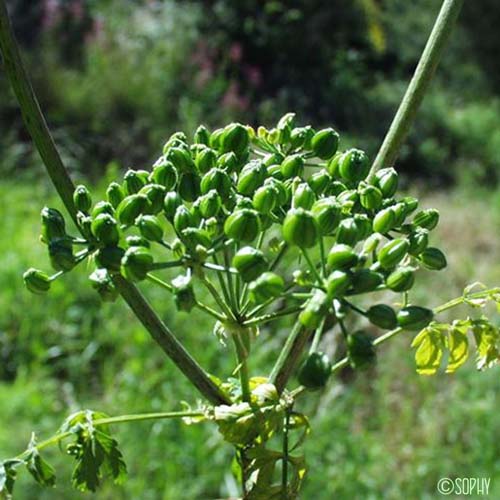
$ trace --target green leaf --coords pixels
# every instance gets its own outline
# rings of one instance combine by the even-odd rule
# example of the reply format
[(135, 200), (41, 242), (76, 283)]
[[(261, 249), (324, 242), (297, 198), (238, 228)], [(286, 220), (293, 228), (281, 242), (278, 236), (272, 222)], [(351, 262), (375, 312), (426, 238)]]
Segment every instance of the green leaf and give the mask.
[(468, 326), (462, 327), (452, 326), (448, 333), (448, 348), (450, 352), (446, 373), (452, 373), (465, 363), (469, 355), (469, 345), (467, 335)]
[(479, 370), (483, 370), (492, 367), (500, 362), (500, 331), (485, 317), (472, 321), (472, 329), (475, 339), (477, 352), (476, 359), (476, 365)]
[(424, 375), (431, 375), (435, 374), (439, 367), (442, 359), (443, 353), (444, 342), (440, 327), (436, 327), (435, 325), (431, 325), (420, 331), (414, 339), (411, 346), (416, 348), (415, 358), (417, 367), (417, 373)]
[(25, 462), (19, 459), (8, 459), (0, 463), (0, 499), (4, 500), (9, 500), (12, 495), (15, 482), (17, 475), (17, 468)]
[(36, 446), (36, 438), (33, 432), (27, 451), (28, 453), (26, 460), (26, 467), (35, 480), (35, 481), (44, 486), (51, 487), (55, 485), (56, 477), (54, 468), (42, 458)]

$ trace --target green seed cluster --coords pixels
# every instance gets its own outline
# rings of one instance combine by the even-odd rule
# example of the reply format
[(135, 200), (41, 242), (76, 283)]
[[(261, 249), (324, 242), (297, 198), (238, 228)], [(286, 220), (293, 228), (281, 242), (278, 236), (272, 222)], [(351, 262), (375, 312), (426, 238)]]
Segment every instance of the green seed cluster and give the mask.
[[(331, 128), (316, 131), (311, 126), (297, 127), (294, 114), (286, 114), (273, 129), (250, 127), (235, 123), (211, 132), (204, 126), (199, 127), (190, 141), (183, 133), (174, 133), (164, 145), (162, 154), (149, 170), (128, 170), (120, 182), (111, 182), (106, 191), (106, 199), (95, 202), (86, 186), (78, 186), (73, 194), (82, 238), (68, 236), (61, 212), (51, 208), (42, 209), (42, 241), (47, 245), (51, 264), (57, 272), (53, 277), (32, 268), (23, 276), (30, 291), (41, 293), (49, 290), (51, 282), (89, 256), (96, 265), (89, 280), (104, 300), (114, 300), (117, 294), (111, 277), (118, 273), (134, 283), (147, 279), (160, 283), (157, 273), (179, 267), (179, 275), (164, 286), (172, 292), (178, 309), (188, 311), (199, 304), (194, 286), (197, 281), (207, 286), (215, 298), (214, 310), (222, 319), (244, 326), (260, 319), (265, 311), (293, 310), (304, 328), (312, 330), (320, 327), (328, 315), (340, 321), (350, 312), (362, 314), (380, 328), (391, 329), (399, 325), (408, 329), (420, 329), (432, 320), (432, 312), (410, 304), (397, 312), (386, 304), (377, 304), (364, 311), (350, 302), (351, 297), (386, 289), (405, 294), (412, 288), (419, 266), (438, 271), (446, 266), (446, 258), (440, 250), (429, 246), (429, 234), (438, 225), (439, 215), (435, 209), (418, 210), (418, 200), (412, 197), (397, 197), (398, 174), (389, 167), (371, 175), (368, 157), (359, 149), (339, 150), (339, 135)], [(362, 366), (374, 356), (370, 341), (364, 333), (347, 335), (347, 344), (353, 366)]]

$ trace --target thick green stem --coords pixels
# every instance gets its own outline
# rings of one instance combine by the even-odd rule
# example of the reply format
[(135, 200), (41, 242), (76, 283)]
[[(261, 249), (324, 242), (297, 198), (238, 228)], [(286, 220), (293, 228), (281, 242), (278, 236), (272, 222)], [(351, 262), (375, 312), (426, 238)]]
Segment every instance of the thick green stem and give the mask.
[(233, 339), (237, 356), (238, 364), (238, 370), (239, 374), (243, 401), (250, 402), (251, 397), (249, 380), (250, 380), (248, 369), (247, 360), (248, 354), (245, 348), (242, 340), (239, 333), (236, 332), (232, 335)]
[(393, 165), (397, 157), (400, 148), (407, 135), (431, 81), (455, 22), (462, 6), (464, 0), (444, 0), (442, 6), (412, 79), (402, 100), (388, 132), (372, 166), (369, 177), (372, 177), (377, 170), (383, 167), (389, 167)]
[[(73, 200), (74, 185), (59, 155), (21, 60), (19, 50), (12, 29), (4, 0), (0, 0), (0, 48), (4, 59), (5, 69), (19, 103), (24, 122), (36, 146), (53, 183), (67, 210), (75, 222), (77, 212)], [(115, 284), (125, 300), (166, 354), (170, 356), (179, 369), (183, 372), (208, 400), (215, 404), (228, 403), (228, 399), (184, 348), (154, 312), (136, 287), (122, 278), (118, 276), (114, 280)]]

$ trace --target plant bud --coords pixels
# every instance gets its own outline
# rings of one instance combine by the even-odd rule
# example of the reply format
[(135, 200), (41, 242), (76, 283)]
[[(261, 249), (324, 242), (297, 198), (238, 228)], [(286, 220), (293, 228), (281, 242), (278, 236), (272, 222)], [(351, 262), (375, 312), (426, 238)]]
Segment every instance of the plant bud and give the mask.
[(213, 168), (202, 177), (200, 185), (202, 194), (205, 194), (211, 190), (216, 190), (221, 197), (224, 198), (228, 197), (231, 191), (232, 187), (232, 182), (229, 176), (225, 171), (218, 168)]
[(252, 204), (255, 209), (262, 214), (269, 214), (275, 207), (278, 201), (279, 193), (278, 188), (271, 184), (265, 184), (256, 190), (253, 197)]
[(396, 215), (392, 207), (389, 207), (384, 209), (377, 213), (373, 220), (373, 231), (382, 234), (387, 234), (395, 225)]
[(230, 238), (240, 242), (249, 242), (256, 238), (261, 229), (261, 226), (258, 214), (255, 210), (247, 209), (238, 209), (227, 218), (224, 227), (224, 233)]
[(102, 213), (92, 220), (91, 229), (92, 233), (98, 241), (108, 246), (113, 246), (117, 244), (120, 237), (116, 220), (110, 215), (106, 213)]
[(375, 183), (382, 193), (385, 198), (392, 198), (396, 192), (398, 187), (398, 175), (395, 169), (391, 168), (386, 168), (378, 171), (375, 175)]
[(114, 285), (110, 276), (106, 269), (96, 269), (89, 277), (92, 286), (98, 293), (101, 299), (106, 302), (114, 302), (118, 296), (119, 292)]
[(44, 243), (48, 243), (52, 240), (66, 237), (65, 222), (63, 215), (56, 209), (44, 207), (41, 212), (41, 238)]
[(108, 187), (106, 191), (106, 197), (109, 203), (115, 210), (123, 199), (124, 199), (125, 195), (121, 186), (116, 182), (111, 182)]
[(315, 289), (313, 295), (306, 303), (304, 308), (299, 315), (298, 320), (307, 330), (315, 330), (320, 324), (322, 320), (328, 311), (329, 303), (328, 297), (321, 289)]
[(326, 287), (328, 295), (330, 299), (343, 297), (349, 288), (351, 284), (351, 280), (348, 274), (344, 272), (339, 270), (334, 270), (328, 277), (326, 281)]
[(429, 234), (428, 230), (418, 227), (416, 231), (411, 233), (408, 237), (409, 243), (410, 244), (409, 251), (410, 254), (416, 256), (423, 252), (427, 248), (429, 239)]
[(298, 372), (298, 380), (301, 385), (310, 390), (316, 390), (325, 386), (331, 374), (332, 367), (327, 355), (321, 352), (314, 352), (309, 354), (301, 365)]
[(381, 191), (377, 188), (373, 186), (369, 185), (365, 185), (360, 191), (360, 202), (362, 206), (366, 209), (371, 210), (375, 210), (381, 207), (382, 201), (383, 196)]
[(199, 209), (201, 214), (204, 218), (208, 218), (216, 216), (220, 211), (222, 207), (222, 203), (221, 198), (218, 194), (216, 190), (212, 189), (206, 194), (199, 198)]
[(236, 155), (240, 156), (247, 150), (249, 142), (249, 137), (247, 128), (239, 123), (233, 123), (224, 128), (224, 130), (221, 139), (222, 152), (228, 152), (233, 151)]
[(397, 327), (397, 318), (394, 309), (387, 305), (383, 304), (379, 304), (370, 307), (367, 311), (367, 317), (371, 323), (381, 328), (390, 330)]
[(382, 247), (378, 254), (378, 261), (384, 269), (390, 269), (394, 267), (403, 260), (407, 253), (409, 248), (409, 244), (407, 240), (402, 238), (398, 238), (389, 242)]
[(62, 271), (66, 272), (72, 269), (76, 264), (74, 255), (73, 254), (71, 241), (67, 239), (56, 239), (49, 241), (48, 247), (49, 256), (52, 267), (57, 271)]
[(196, 300), (191, 277), (181, 275), (174, 279), (171, 283), (173, 287), (174, 293), (174, 298), (177, 309), (180, 311), (190, 312), (196, 304)]
[(197, 169), (200, 174), (204, 174), (217, 165), (217, 156), (216, 152), (212, 149), (208, 148), (204, 148), (198, 152), (196, 156), (195, 163)]
[(282, 228), (284, 240), (289, 244), (297, 246), (300, 248), (304, 249), (313, 247), (317, 242), (319, 234), (319, 230), (316, 221), (311, 213), (301, 208), (296, 209), (292, 208), (288, 212), (284, 220)]
[(419, 255), (419, 259), (426, 268), (433, 270), (440, 270), (444, 269), (447, 265), (447, 261), (445, 256), (442, 251), (437, 248), (433, 247), (428, 247)]
[(150, 181), (156, 184), (164, 187), (166, 191), (172, 190), (175, 186), (178, 179), (177, 172), (174, 166), (171, 162), (165, 161), (164, 162), (154, 167), (149, 177)]
[(190, 210), (184, 205), (180, 205), (176, 210), (173, 222), (173, 225), (177, 233), (179, 234), (188, 227), (195, 227), (197, 226), (195, 218)]
[(81, 212), (88, 213), (92, 205), (92, 199), (89, 191), (87, 187), (83, 185), (78, 185), (75, 189), (73, 195), (73, 199), (76, 209)]
[(357, 264), (359, 259), (352, 247), (344, 244), (335, 244), (331, 249), (328, 255), (327, 259), (327, 263), (328, 267), (335, 270), (338, 269), (342, 270), (349, 269)]
[(407, 267), (400, 267), (391, 273), (386, 279), (386, 286), (390, 289), (395, 292), (402, 292), (410, 290), (413, 286), (415, 279), (414, 272), (413, 268)]
[(194, 136), (194, 143), (199, 144), (203, 144), (208, 146), (210, 141), (210, 134), (206, 126), (202, 125), (200, 125), (196, 130)]
[(422, 307), (410, 305), (401, 309), (397, 315), (398, 325), (405, 330), (418, 331), (424, 329), (433, 320), (434, 314), (432, 310)]
[(128, 170), (124, 176), (124, 184), (127, 195), (131, 195), (137, 193), (147, 184), (149, 173), (145, 171), (141, 170), (140, 171), (134, 170)]
[(271, 299), (279, 296), (284, 290), (285, 285), (282, 277), (272, 272), (265, 272), (256, 279), (257, 280), (251, 282), (249, 286), (249, 293), (255, 303), (261, 304)]
[(253, 281), (266, 271), (268, 267), (268, 263), (261, 251), (248, 246), (240, 249), (235, 255), (232, 260), (232, 265), (238, 272), (244, 282), (249, 282)]
[(171, 191), (166, 194), (164, 198), (163, 206), (166, 218), (171, 221), (172, 221), (175, 215), (177, 208), (182, 205), (182, 200), (178, 193), (174, 191)]
[(319, 131), (312, 137), (311, 144), (312, 150), (315, 155), (320, 159), (327, 160), (333, 156), (336, 152), (338, 147), (339, 141), (339, 134), (335, 130), (331, 128), (327, 128)]
[(368, 174), (369, 168), (369, 163), (368, 158), (363, 151), (356, 149), (350, 149), (343, 154), (339, 164), (339, 173), (342, 179), (349, 182), (357, 182), (365, 179)]
[(139, 229), (142, 236), (146, 239), (150, 241), (161, 242), (163, 237), (163, 229), (157, 217), (150, 215), (140, 215), (136, 220), (135, 224)]
[(342, 216), (340, 207), (336, 202), (334, 198), (321, 198), (313, 204), (311, 212), (316, 222), (321, 235), (332, 235), (338, 227)]
[(30, 292), (37, 294), (41, 294), (46, 293), (50, 289), (51, 283), (50, 277), (45, 273), (43, 271), (32, 268), (30, 268), (23, 274), (23, 278), (25, 285)]
[(430, 231), (436, 227), (439, 221), (439, 212), (434, 209), (428, 209), (420, 211), (416, 214), (413, 220), (413, 224), (420, 227), (424, 228)]
[(338, 226), (336, 240), (340, 244), (344, 244), (352, 246), (356, 244), (359, 239), (359, 229), (354, 218), (349, 218), (341, 221)]
[(104, 268), (113, 271), (119, 271), (121, 264), (121, 260), (125, 252), (121, 247), (111, 246), (101, 248), (96, 252), (95, 259), (96, 263), (99, 268)]
[(280, 169), (281, 175), (286, 179), (293, 178), (298, 176), (300, 177), (303, 173), (304, 165), (304, 161), (303, 157), (299, 154), (295, 154), (285, 158), (282, 163)]
[(149, 203), (147, 196), (140, 194), (134, 194), (128, 196), (121, 201), (116, 210), (116, 216), (119, 222), (127, 226), (133, 225), (136, 218), (145, 210)]
[(316, 197), (313, 191), (306, 182), (299, 184), (296, 188), (293, 194), (292, 201), (292, 208), (302, 208), (306, 210), (310, 210), (316, 200)]
[(351, 367), (355, 369), (365, 369), (376, 361), (376, 354), (372, 338), (362, 331), (358, 331), (351, 334), (349, 334), (347, 338), (347, 353)]
[(189, 173), (185, 173), (181, 175), (179, 182), (178, 191), (182, 199), (188, 202), (192, 202), (196, 200), (200, 195), (200, 179), (197, 174)]
[(147, 248), (141, 247), (129, 247), (126, 251), (121, 260), (121, 272), (124, 277), (132, 282), (136, 282), (144, 280), (153, 267), (153, 257)]
[(351, 295), (366, 293), (375, 291), (383, 282), (383, 276), (379, 273), (376, 272), (369, 269), (360, 269), (353, 272), (352, 279), (352, 288), (350, 292)]

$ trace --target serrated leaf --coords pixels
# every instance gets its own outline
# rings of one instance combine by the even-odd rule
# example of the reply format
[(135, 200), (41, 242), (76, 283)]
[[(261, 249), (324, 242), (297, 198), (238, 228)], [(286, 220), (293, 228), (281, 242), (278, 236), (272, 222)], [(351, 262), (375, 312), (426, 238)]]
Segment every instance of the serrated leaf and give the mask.
[(469, 355), (469, 345), (467, 335), (467, 328), (465, 329), (457, 327), (452, 327), (448, 334), (448, 348), (450, 353), (446, 370), (446, 373), (452, 373), (465, 363)]
[(417, 373), (424, 375), (432, 375), (436, 373), (440, 365), (442, 359), (444, 343), (442, 334), (439, 330), (433, 326), (424, 329), (417, 334), (411, 345), (416, 348), (415, 358)]
[(16, 469), (25, 462), (19, 459), (7, 459), (0, 463), (0, 499), (10, 500), (12, 495), (15, 482), (16, 481), (17, 473)]
[(36, 446), (36, 438), (33, 432), (28, 448), (28, 455), (26, 459), (26, 467), (35, 480), (35, 481), (44, 486), (51, 487), (55, 485), (56, 477), (54, 468), (42, 458)]

